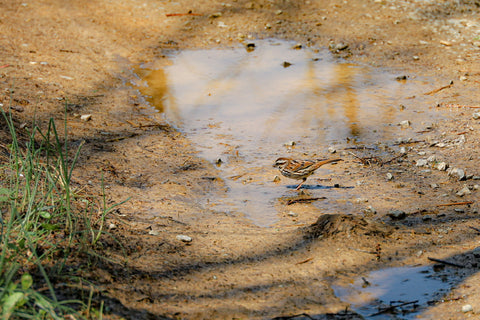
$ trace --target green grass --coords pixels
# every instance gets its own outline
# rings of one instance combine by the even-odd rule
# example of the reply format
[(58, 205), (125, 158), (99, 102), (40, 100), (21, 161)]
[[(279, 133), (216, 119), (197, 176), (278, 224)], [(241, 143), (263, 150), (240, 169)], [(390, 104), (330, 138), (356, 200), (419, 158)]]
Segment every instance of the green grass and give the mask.
[[(67, 277), (67, 264), (72, 257), (83, 254), (83, 259), (92, 254), (96, 255), (95, 248), (104, 232), (105, 217), (116, 205), (107, 208), (105, 197), (97, 201), (91, 197), (79, 196), (72, 185), (72, 173), (80, 155), (81, 145), (75, 150), (69, 150), (66, 119), (63, 139), (59, 135), (54, 120), (50, 120), (45, 132), (33, 123), (26, 139), (22, 139), (21, 145), (10, 113), (1, 112), (8, 127), (11, 138), (10, 145), (0, 145), (1, 151), (5, 156), (0, 166), (0, 242), (0, 319), (63, 319), (67, 316), (72, 316), (76, 319), (102, 318), (102, 311), (92, 309), (92, 290), (86, 299), (70, 300), (60, 299), (54, 280)], [(102, 302), (96, 304), (103, 307)]]

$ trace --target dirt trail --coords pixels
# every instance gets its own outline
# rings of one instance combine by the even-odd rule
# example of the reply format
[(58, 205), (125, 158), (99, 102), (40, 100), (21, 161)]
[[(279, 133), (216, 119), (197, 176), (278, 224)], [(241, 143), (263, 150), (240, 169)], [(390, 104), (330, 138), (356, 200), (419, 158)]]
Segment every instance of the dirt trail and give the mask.
[[(478, 139), (479, 121), (471, 118), (479, 101), (480, 65), (480, 21), (478, 1), (343, 1), (186, 1), (76, 1), (46, 0), (30, 2), (12, 0), (0, 2), (0, 104), (12, 106), (16, 123), (30, 125), (34, 116), (40, 124), (52, 117), (61, 123), (66, 113), (72, 147), (86, 141), (74, 182), (94, 193), (99, 193), (103, 174), (110, 203), (131, 199), (108, 218), (115, 227), (111, 231), (120, 242), (105, 240), (105, 253), (119, 262), (100, 264), (82, 273), (97, 284), (111, 318), (157, 319), (162, 317), (196, 319), (229, 318), (260, 319), (305, 313), (316, 319), (355, 319), (355, 314), (343, 314), (348, 305), (336, 298), (330, 285), (339, 276), (354, 278), (369, 271), (391, 266), (429, 264), (428, 256), (456, 261), (468, 267), (462, 270), (461, 284), (448, 295), (451, 300), (428, 307), (423, 318), (465, 319), (460, 306), (471, 303), (474, 313), (480, 313), (478, 264), (473, 250), (478, 246), (478, 233), (468, 227), (478, 227), (477, 214)], [(175, 50), (235, 46), (246, 39), (270, 37), (293, 40), (312, 48), (329, 47), (333, 55), (352, 61), (395, 70), (399, 75), (436, 77), (439, 89), (453, 80), (454, 85), (434, 93), (441, 108), (450, 108), (452, 117), (419, 134), (420, 143), (405, 144), (409, 153), (399, 161), (380, 166), (377, 162), (366, 166), (353, 157), (338, 167), (339, 178), (350, 183), (365, 181), (358, 188), (377, 210), (353, 217), (326, 215), (307, 203), (294, 204), (303, 214), (295, 219), (285, 217), (273, 228), (255, 227), (242, 217), (205, 210), (198, 202), (209, 192), (226, 192), (214, 165), (198, 158), (188, 139), (168, 126), (129, 83), (135, 78), (134, 67), (140, 63), (150, 62)], [(462, 181), (449, 177), (445, 172), (417, 167), (416, 160), (433, 154), (453, 166), (464, 169), (469, 179)], [(387, 215), (393, 207), (407, 212), (406, 219), (394, 220)], [(400, 179), (392, 183), (384, 177), (392, 168), (403, 171)], [(460, 197), (455, 194), (466, 184), (472, 193)], [(442, 206), (438, 205), (472, 200), (472, 205)], [(194, 241), (184, 244), (176, 235), (189, 235)], [(91, 121), (85, 122), (78, 115), (91, 114)], [(359, 157), (373, 157), (377, 155), (358, 152)]]

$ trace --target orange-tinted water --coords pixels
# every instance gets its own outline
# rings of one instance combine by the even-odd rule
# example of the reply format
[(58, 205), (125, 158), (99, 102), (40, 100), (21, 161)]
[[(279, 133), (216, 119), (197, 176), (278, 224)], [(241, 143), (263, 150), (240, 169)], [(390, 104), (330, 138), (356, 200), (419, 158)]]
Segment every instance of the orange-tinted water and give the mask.
[[(217, 210), (242, 213), (258, 225), (267, 226), (277, 221), (279, 215), (275, 206), (279, 199), (292, 194), (292, 187), (297, 182), (282, 178), (281, 184), (275, 184), (272, 179), (279, 173), (272, 168), (273, 161), (280, 156), (325, 158), (332, 156), (327, 151), (330, 146), (340, 150), (356, 144), (375, 146), (379, 142), (392, 145), (399, 138), (412, 136), (442, 115), (430, 107), (435, 105), (434, 99), (424, 93), (438, 87), (424, 79), (411, 77), (407, 80), (396, 80), (400, 75), (336, 60), (326, 51), (315, 52), (309, 49), (295, 50), (289, 42), (266, 40), (256, 42), (255, 50), (249, 52), (244, 48), (182, 51), (138, 69), (139, 77), (143, 80), (139, 88), (153, 106), (165, 115), (166, 119), (191, 139), (202, 157), (216, 164), (221, 159), (220, 174), (226, 181), (229, 191), (221, 197), (210, 197), (205, 203)], [(343, 189), (314, 187), (308, 190), (328, 198), (314, 205), (331, 213), (337, 211), (348, 212), (351, 207), (348, 199), (356, 197), (354, 187)], [(398, 124), (404, 120), (410, 120), (411, 127), (403, 130)], [(319, 177), (332, 172), (330, 166), (319, 170)]]

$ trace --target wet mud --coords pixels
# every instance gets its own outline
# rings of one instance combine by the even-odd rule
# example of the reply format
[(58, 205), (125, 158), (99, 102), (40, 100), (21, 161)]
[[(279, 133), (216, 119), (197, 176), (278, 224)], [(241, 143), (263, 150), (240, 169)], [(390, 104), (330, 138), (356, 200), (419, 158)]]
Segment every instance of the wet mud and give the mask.
[[(334, 286), (343, 285), (350, 291), (360, 290), (362, 276), (375, 287), (382, 272), (388, 272), (388, 279), (416, 281), (417, 272), (402, 277), (402, 270), (427, 270), (430, 275), (439, 272), (449, 286), (431, 290), (444, 295), (430, 297), (411, 313), (424, 319), (473, 319), (480, 311), (478, 284), (478, 176), (479, 84), (478, 5), (475, 1), (422, 2), (418, 1), (194, 1), (159, 2), (153, 1), (82, 1), (68, 2), (47, 0), (38, 2), (11, 1), (0, 3), (0, 103), (10, 108), (20, 131), (35, 122), (45, 126), (51, 117), (60, 124), (67, 118), (70, 146), (84, 145), (72, 180), (79, 189), (101, 196), (103, 183), (109, 205), (130, 199), (108, 216), (109, 236), (101, 240), (103, 259), (74, 270), (94, 285), (96, 299), (105, 301), (106, 318), (149, 319), (353, 319), (374, 313), (372, 308), (365, 313)], [(278, 157), (308, 158), (341, 157), (345, 161), (319, 169), (298, 192), (297, 181), (282, 177), (272, 165)], [(401, 309), (393, 309), (381, 314), (395, 320)], [(385, 308), (391, 298), (386, 296), (373, 307)], [(8, 142), (8, 133), (2, 132), (2, 141)], [(402, 301), (418, 300), (407, 295)]]

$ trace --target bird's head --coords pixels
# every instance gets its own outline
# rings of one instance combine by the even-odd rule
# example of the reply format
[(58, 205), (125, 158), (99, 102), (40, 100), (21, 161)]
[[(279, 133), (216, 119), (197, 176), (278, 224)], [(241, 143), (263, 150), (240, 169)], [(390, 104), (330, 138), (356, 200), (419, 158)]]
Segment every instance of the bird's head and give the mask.
[(275, 162), (273, 166), (274, 167), (281, 167), (285, 165), (289, 162), (289, 159), (287, 158), (280, 157), (282, 158), (278, 158)]

